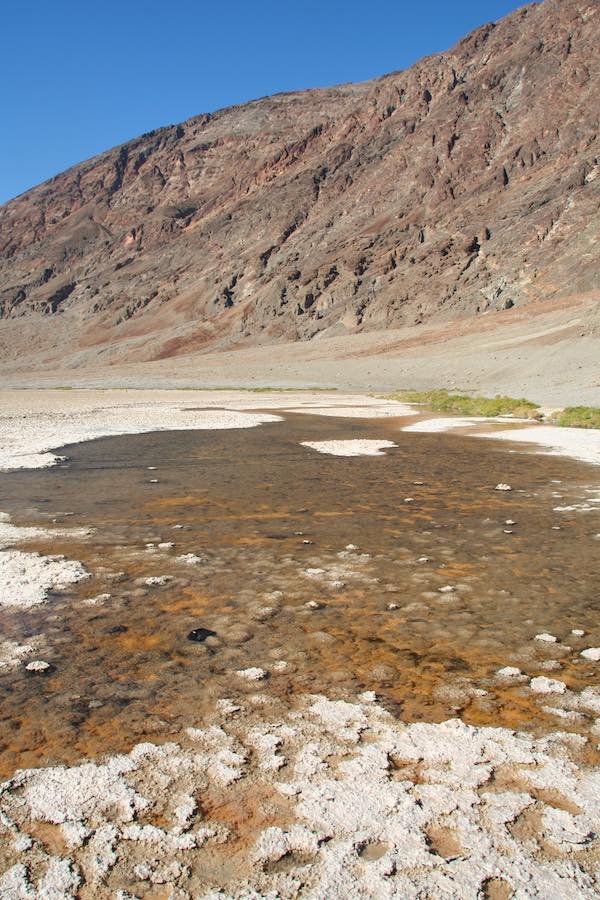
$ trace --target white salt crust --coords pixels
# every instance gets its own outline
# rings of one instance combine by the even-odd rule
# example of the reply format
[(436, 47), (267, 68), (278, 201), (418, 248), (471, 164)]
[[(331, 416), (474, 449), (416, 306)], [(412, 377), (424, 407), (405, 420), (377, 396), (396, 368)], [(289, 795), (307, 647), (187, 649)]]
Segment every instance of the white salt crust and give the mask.
[(19, 527), (12, 524), (8, 514), (0, 511), (0, 550), (21, 543), (31, 541), (50, 540), (59, 537), (82, 538), (87, 537), (92, 533), (90, 529), (67, 529), (59, 528), (51, 529), (31, 526)]
[[(291, 898), (300, 896), (330, 900), (427, 897), (474, 898), (485, 896), (489, 879), (500, 879), (514, 898), (591, 898), (599, 893), (596, 834), (600, 831), (600, 772), (575, 765), (586, 738), (562, 733), (541, 739), (499, 728), (472, 727), (455, 720), (437, 724), (402, 725), (369, 697), (355, 704), (316, 696), (303, 698), (295, 711), (273, 701), (233, 712), (221, 702), (205, 728), (189, 728), (175, 743), (137, 745), (130, 753), (74, 766), (23, 770), (0, 787), (0, 845), (4, 847), (0, 869), (0, 898), (75, 897), (83, 883), (89, 896), (144, 897), (156, 885), (177, 900), (224, 898)], [(245, 840), (239, 842), (238, 824), (232, 829), (226, 812), (242, 798), (245, 805)], [(268, 826), (253, 814), (256, 805), (272, 810)], [(54, 827), (63, 841), (44, 842), (49, 827)], [(212, 815), (195, 798), (210, 795)]]
[(534, 444), (544, 452), (550, 454), (570, 457), (593, 464), (600, 465), (600, 430), (552, 426), (548, 425), (536, 425), (530, 427), (504, 431), (495, 431), (484, 436), (500, 440), (507, 440)]
[(222, 393), (214, 403), (221, 403), (229, 409), (244, 410), (266, 409), (325, 416), (337, 416), (345, 418), (379, 418), (415, 416), (420, 414), (420, 409), (415, 405), (373, 396), (337, 392), (320, 395), (308, 392), (263, 393), (256, 395), (249, 393), (241, 393), (226, 396)]
[(28, 608), (44, 603), (47, 599), (50, 592), (61, 590), (90, 576), (80, 562), (66, 559), (62, 556), (42, 556), (36, 553), (28, 553), (17, 550), (2, 550), (0, 554), (0, 608), (13, 607)]
[(562, 694), (566, 692), (566, 687), (565, 683), (559, 680), (551, 679), (544, 676), (539, 676), (531, 679), (530, 684), (530, 689), (536, 693), (544, 694), (553, 693)]
[(462, 428), (474, 427), (481, 423), (492, 423), (497, 420), (481, 417), (465, 417), (454, 416), (450, 417), (426, 418), (407, 425), (401, 429), (406, 432), (423, 433), (441, 433)]
[(418, 409), (407, 404), (398, 403), (393, 401), (376, 403), (374, 402), (367, 406), (360, 405), (365, 401), (359, 397), (357, 406), (330, 406), (326, 407), (310, 406), (286, 408), (287, 412), (309, 414), (330, 417), (357, 418), (381, 418), (414, 416), (418, 414)]
[(32, 527), (16, 527), (9, 522), (6, 514), (0, 512), (0, 608), (29, 608), (45, 602), (50, 592), (61, 590), (90, 576), (80, 562), (56, 555), (46, 555), (14, 549), (12, 545), (29, 541), (48, 540), (56, 536), (86, 537), (90, 532), (79, 529), (58, 529), (54, 530)]
[(346, 457), (365, 456), (381, 456), (385, 455), (382, 450), (398, 446), (394, 442), (387, 440), (366, 440), (356, 439), (354, 440), (335, 440), (315, 442), (302, 442), (302, 446), (313, 449), (321, 453), (329, 455)]
[(0, 674), (3, 670), (16, 668), (27, 661), (44, 644), (43, 639), (37, 636), (25, 644), (10, 640), (0, 640)]
[(195, 430), (236, 429), (256, 426), (265, 423), (282, 421), (280, 416), (264, 413), (214, 409), (196, 410), (197, 400), (98, 406), (62, 412), (32, 412), (24, 416), (4, 416), (1, 421), (0, 444), (0, 471), (24, 468), (41, 468), (53, 465), (60, 459), (53, 451), (57, 447), (112, 435), (133, 434), (164, 430)]
[(506, 430), (493, 429), (482, 431), (481, 424), (496, 426), (503, 423), (524, 421), (504, 418), (461, 417), (423, 419), (403, 427), (402, 431), (420, 433), (440, 433), (458, 429), (479, 426), (477, 433), (469, 432), (472, 436), (534, 444), (542, 452), (549, 454), (569, 457), (600, 466), (600, 430), (563, 427), (547, 425), (529, 424), (525, 427)]

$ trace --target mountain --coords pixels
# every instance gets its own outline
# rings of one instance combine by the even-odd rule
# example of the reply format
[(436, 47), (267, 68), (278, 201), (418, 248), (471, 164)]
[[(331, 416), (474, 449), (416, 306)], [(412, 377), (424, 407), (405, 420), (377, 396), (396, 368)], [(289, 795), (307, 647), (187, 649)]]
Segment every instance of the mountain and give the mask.
[(449, 51), (426, 58), (410, 68), (368, 82), (269, 97), (156, 130), (71, 169), (0, 207), (0, 358), (26, 366), (161, 359), (197, 351), (299, 340), (477, 316), (487, 312), (567, 302), (598, 290), (600, 205), (600, 14), (598, 0), (544, 0), (476, 30)]

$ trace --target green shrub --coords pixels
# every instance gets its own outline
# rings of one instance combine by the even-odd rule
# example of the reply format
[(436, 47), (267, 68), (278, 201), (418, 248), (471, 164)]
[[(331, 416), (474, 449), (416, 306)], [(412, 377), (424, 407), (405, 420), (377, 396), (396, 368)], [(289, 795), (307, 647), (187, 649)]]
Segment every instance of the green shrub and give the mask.
[(600, 408), (596, 407), (590, 407), (578, 406), (576, 407), (567, 407), (555, 416), (553, 420), (556, 425), (567, 427), (592, 428), (600, 428)]
[(462, 394), (450, 394), (446, 389), (436, 389), (427, 391), (403, 390), (387, 396), (391, 399), (395, 399), (403, 402), (423, 404), (436, 411), (460, 414), (466, 416), (482, 416), (486, 417), (507, 416), (513, 416), (519, 418), (540, 418), (539, 406), (531, 401), (523, 398), (518, 399), (505, 396), (497, 396), (493, 398), (479, 397), (472, 397)]

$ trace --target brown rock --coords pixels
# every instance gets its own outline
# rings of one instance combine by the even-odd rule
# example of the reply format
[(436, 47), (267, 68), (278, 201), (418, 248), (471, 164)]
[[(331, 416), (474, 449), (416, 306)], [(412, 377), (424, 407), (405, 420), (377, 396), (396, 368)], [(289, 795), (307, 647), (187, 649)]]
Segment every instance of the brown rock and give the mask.
[(597, 289), (600, 192), (599, 109), (599, 7), (593, 0), (545, 0), (477, 30), (448, 52), (430, 57), (410, 68), (367, 83), (274, 96), (154, 131), (59, 175), (0, 208), (0, 356), (21, 366), (147, 360), (251, 343), (309, 339), (321, 331), (331, 335), (481, 314), (576, 295)]

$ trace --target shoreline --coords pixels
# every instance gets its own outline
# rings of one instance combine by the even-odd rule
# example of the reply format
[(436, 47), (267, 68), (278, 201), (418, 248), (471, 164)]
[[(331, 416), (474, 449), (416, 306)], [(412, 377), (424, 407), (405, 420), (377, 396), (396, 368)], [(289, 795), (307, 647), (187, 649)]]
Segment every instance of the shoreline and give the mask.
[(399, 431), (441, 433), (457, 430), (462, 434), (531, 445), (538, 452), (567, 457), (600, 466), (600, 430), (555, 426), (507, 417), (496, 418), (444, 416), (415, 405), (359, 393), (295, 391), (274, 392), (230, 391), (182, 391), (179, 398), (174, 390), (136, 392), (134, 400), (128, 390), (20, 390), (4, 389), (0, 394), (0, 471), (48, 467), (61, 461), (54, 451), (67, 445), (107, 436), (169, 430), (237, 429), (280, 421), (284, 412), (351, 418), (411, 419), (399, 426)]

